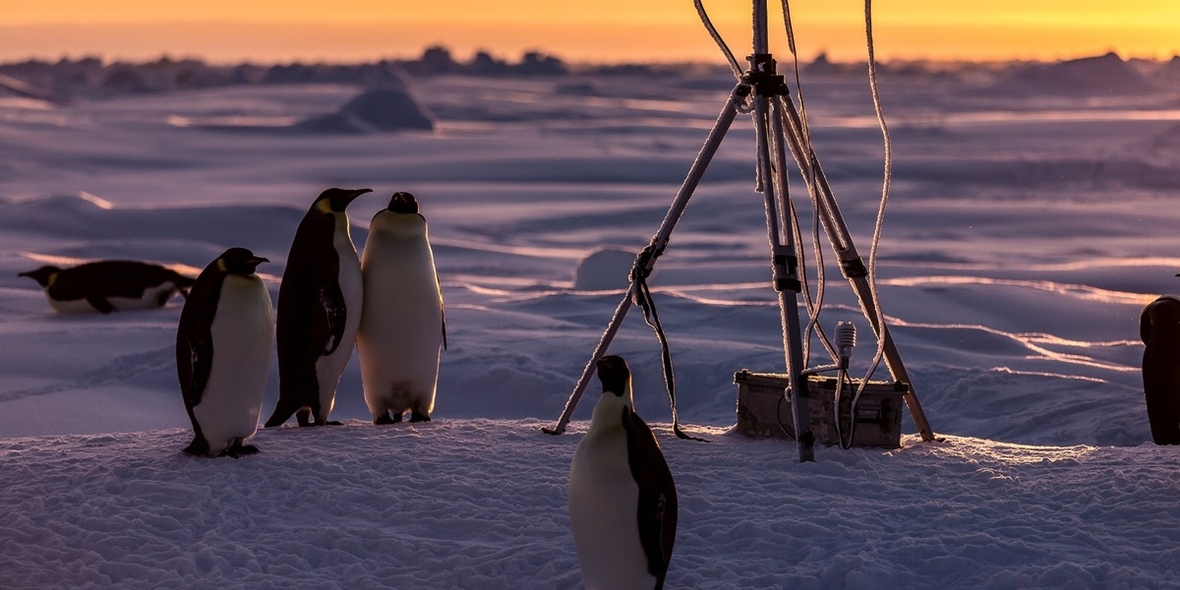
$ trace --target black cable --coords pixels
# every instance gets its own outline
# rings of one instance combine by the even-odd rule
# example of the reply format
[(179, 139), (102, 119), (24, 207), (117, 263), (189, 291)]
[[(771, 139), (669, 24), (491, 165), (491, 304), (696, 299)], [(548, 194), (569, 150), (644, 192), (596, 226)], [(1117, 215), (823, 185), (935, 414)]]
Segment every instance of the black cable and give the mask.
[(675, 397), (675, 384), (673, 366), (667, 339), (663, 329), (646, 279), (650, 271), (650, 262), (662, 252), (656, 250), (653, 243), (646, 247), (637, 258), (636, 262), (632, 269), (631, 279), (638, 287), (635, 297), (635, 302), (642, 308), (645, 321), (655, 332), (661, 348), (661, 358), (664, 378), (669, 399), (673, 424), (673, 432), (678, 438), (703, 442), (711, 442), (706, 440), (688, 435), (680, 429)]

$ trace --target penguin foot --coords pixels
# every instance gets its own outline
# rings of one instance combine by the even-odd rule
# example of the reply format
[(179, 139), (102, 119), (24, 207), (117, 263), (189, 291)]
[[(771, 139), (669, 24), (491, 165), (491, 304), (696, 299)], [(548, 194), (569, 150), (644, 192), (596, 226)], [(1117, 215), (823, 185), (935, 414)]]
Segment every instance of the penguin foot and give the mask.
[(342, 422), (338, 421), (326, 421), (322, 424), (328, 426), (343, 426)]
[(310, 418), (312, 413), (308, 410), (300, 410), (296, 412), (297, 423), (301, 427), (305, 427), (313, 425)]
[(246, 456), (256, 454), (260, 452), (258, 448), (252, 445), (244, 445), (239, 442), (229, 447), (224, 451), (222, 452), (222, 456), (229, 456), (237, 459)]
[(379, 416), (374, 419), (374, 425), (387, 425), (399, 423), (401, 420), (401, 415), (396, 413), (395, 417), (390, 417), (388, 412)]
[(415, 410), (412, 410), (411, 413), (410, 423), (423, 422), (430, 422), (431, 420), (430, 416), (424, 413), (420, 414)]
[(208, 454), (209, 450), (208, 446), (202, 437), (197, 436), (188, 446), (183, 449), (183, 452), (190, 455), (199, 456), (203, 456)]

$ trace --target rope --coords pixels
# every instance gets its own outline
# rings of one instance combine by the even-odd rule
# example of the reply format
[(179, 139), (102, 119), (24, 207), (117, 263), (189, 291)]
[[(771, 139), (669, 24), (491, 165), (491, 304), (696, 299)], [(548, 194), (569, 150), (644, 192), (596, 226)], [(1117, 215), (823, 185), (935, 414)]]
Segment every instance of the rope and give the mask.
[[(885, 210), (889, 197), (892, 169), (892, 143), (887, 124), (884, 118), (879, 91), (873, 37), (871, 0), (865, 0), (865, 18), (869, 81), (875, 113), (882, 133), (884, 146), (884, 166), (882, 194), (876, 218), (868, 262), (868, 277), (870, 292), (876, 311), (876, 322), (880, 332), (884, 331), (884, 315), (880, 304), (876, 278), (877, 253), (882, 231)], [(867, 385), (870, 377), (881, 361), (884, 353), (885, 340), (879, 333), (877, 348), (871, 364), (855, 395), (853, 402), (854, 406)]]
[(739, 63), (730, 49), (712, 23), (704, 7), (702, 0), (694, 0), (694, 5), (703, 24), (713, 39), (725, 56), (735, 76), (741, 78), (743, 74), (741, 67)]
[[(789, 50), (792, 56), (795, 85), (795, 93), (799, 100), (802, 148), (805, 152), (807, 165), (804, 180), (812, 205), (813, 215), (811, 231), (812, 250), (816, 261), (816, 292), (813, 299), (805, 271), (801, 273), (803, 299), (809, 318), (802, 337), (803, 343), (803, 358), (805, 367), (810, 363), (812, 333), (817, 334), (821, 343), (835, 363), (837, 354), (819, 320), (824, 300), (826, 285), (826, 274), (823, 251), (820, 239), (820, 222), (818, 198), (818, 190), (814, 182), (814, 165), (816, 161), (813, 152), (805, 101), (800, 80), (801, 76), (789, 0), (782, 0), (781, 3)], [(797, 243), (801, 243), (802, 231), (792, 207), (792, 221)], [(801, 269), (803, 267), (802, 249), (800, 252)]]
[(674, 433), (678, 438), (703, 442), (709, 441), (691, 436), (683, 432), (679, 425), (675, 396), (675, 383), (673, 366), (667, 339), (661, 323), (646, 279), (650, 272), (650, 262), (660, 255), (662, 251), (656, 250), (654, 242), (646, 247), (637, 258), (631, 272), (631, 281), (638, 286), (635, 296), (635, 302), (643, 309), (644, 320), (655, 332), (661, 348), (661, 359), (665, 384), (669, 399)]

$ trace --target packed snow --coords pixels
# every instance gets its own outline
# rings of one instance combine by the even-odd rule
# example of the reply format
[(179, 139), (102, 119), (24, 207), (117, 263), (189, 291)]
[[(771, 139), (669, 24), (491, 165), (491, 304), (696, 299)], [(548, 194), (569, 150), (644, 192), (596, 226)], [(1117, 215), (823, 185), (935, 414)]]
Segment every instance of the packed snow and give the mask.
[[(19, 78), (0, 94), (0, 570), (3, 588), (580, 588), (566, 511), (568, 464), (600, 390), (593, 382), (563, 436), (541, 433), (555, 422), (625, 289), (633, 255), (651, 239), (734, 83), (727, 70), (638, 68), (549, 73), (398, 73), (399, 87), (345, 79), (121, 90), (57, 101)], [(609, 350), (626, 358), (635, 373), (636, 408), (659, 436), (680, 493), (679, 527), (668, 588), (1156, 588), (1180, 578), (1177, 450), (1151, 444), (1139, 374), (1138, 311), (1161, 293), (1179, 292), (1180, 93), (1174, 64), (1132, 64), (1107, 55), (1066, 64), (1001, 68), (886, 68), (881, 89), (897, 160), (877, 266), (882, 307), (937, 441), (922, 442), (907, 412), (901, 449), (820, 447), (814, 463), (800, 463), (793, 442), (734, 434), (737, 370), (782, 371), (784, 362), (761, 197), (754, 192), (753, 131), (744, 117), (730, 131), (650, 279), (675, 362), (679, 419), (703, 443), (673, 438), (657, 340), (634, 309)], [(172, 357), (180, 299), (157, 311), (65, 315), (53, 312), (37, 284), (16, 274), (44, 264), (119, 258), (160, 262), (194, 275), (228, 246), (245, 246), (272, 260), (259, 268), (274, 297), (295, 227), (318, 192), (332, 186), (374, 188), (350, 206), (354, 243), (363, 248), (368, 222), (396, 190), (415, 193), (428, 220), (446, 303), (447, 334), (433, 423), (370, 425), (355, 357), (342, 378), (332, 427), (263, 429), (251, 440), (262, 452), (239, 460), (194, 458), (180, 452), (192, 437)], [(881, 189), (884, 150), (862, 70), (829, 64), (803, 73), (802, 94), (814, 143), (860, 252), (866, 257)], [(877, 345), (823, 238), (827, 280), (821, 323), (830, 333), (839, 319), (858, 324), (852, 371), (865, 373)], [(430, 126), (414, 130), (381, 113), (382, 104), (411, 104)], [(813, 223), (805, 189), (796, 176), (791, 190), (806, 234)], [(1117, 72), (1135, 92), (1081, 83)], [(277, 369), (273, 361), (263, 415), (277, 401)], [(348, 121), (331, 134), (305, 121)], [(811, 364), (830, 363), (812, 342)], [(815, 288), (813, 248), (803, 246)]]

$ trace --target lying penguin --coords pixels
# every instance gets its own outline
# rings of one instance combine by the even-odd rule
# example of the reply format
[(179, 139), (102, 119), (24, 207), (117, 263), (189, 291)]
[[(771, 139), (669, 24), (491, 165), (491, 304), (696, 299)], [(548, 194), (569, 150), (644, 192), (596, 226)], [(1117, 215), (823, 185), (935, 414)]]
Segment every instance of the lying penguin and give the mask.
[(86, 263), (68, 268), (49, 265), (17, 275), (32, 278), (43, 288), (51, 306), (59, 313), (90, 312), (110, 313), (117, 310), (151, 309), (163, 307), (177, 293), (186, 296), (195, 280), (159, 265), (143, 262), (123, 260), (109, 260)]

